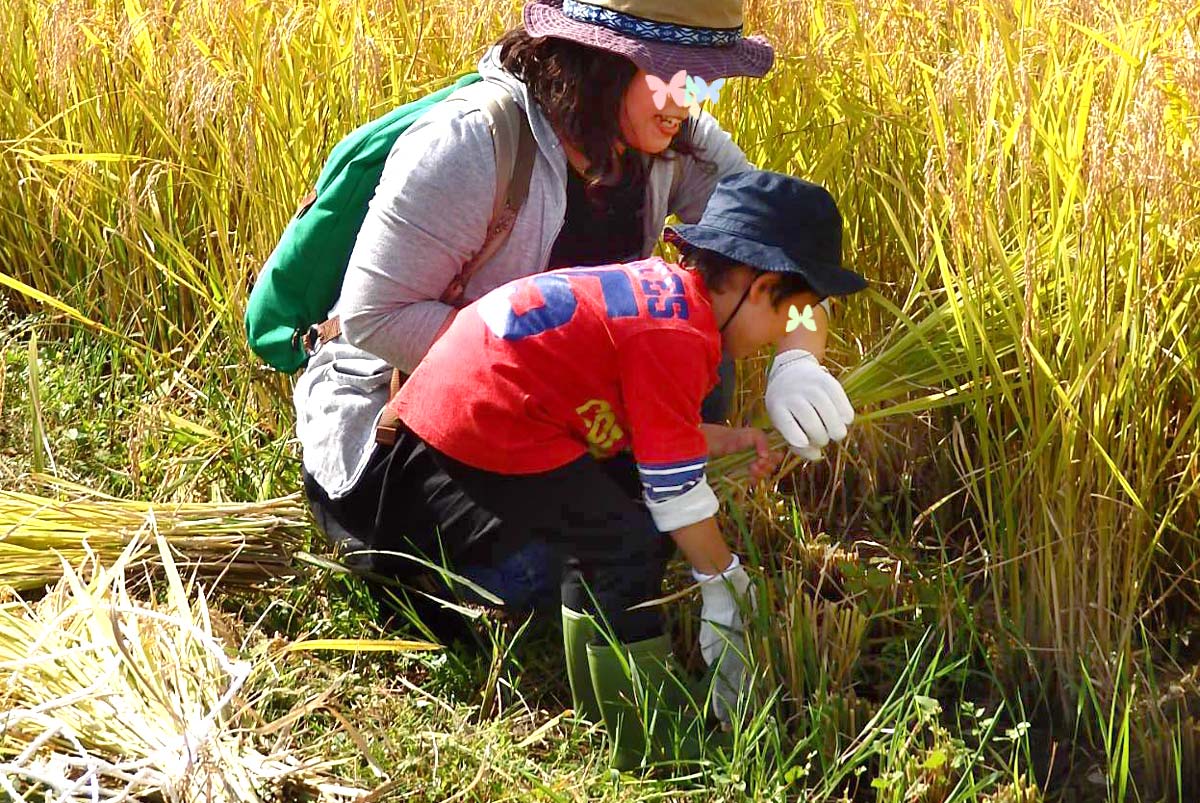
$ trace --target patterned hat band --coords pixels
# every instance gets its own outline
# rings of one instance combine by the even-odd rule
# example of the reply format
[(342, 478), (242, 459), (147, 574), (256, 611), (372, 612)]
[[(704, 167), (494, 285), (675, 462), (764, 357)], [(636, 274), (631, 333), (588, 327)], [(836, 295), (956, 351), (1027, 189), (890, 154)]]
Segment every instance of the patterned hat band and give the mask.
[(673, 44), (701, 46), (735, 46), (742, 38), (742, 26), (724, 29), (688, 26), (654, 21), (574, 0), (563, 0), (562, 14), (575, 21), (599, 25), (618, 33), (642, 39)]

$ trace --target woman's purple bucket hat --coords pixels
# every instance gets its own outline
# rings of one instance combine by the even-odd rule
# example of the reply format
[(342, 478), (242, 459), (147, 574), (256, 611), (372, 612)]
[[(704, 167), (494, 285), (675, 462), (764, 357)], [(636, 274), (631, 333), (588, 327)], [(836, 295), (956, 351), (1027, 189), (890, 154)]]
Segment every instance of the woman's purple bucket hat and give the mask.
[(558, 37), (625, 56), (647, 73), (667, 80), (680, 70), (707, 80), (735, 76), (761, 77), (771, 69), (774, 59), (774, 50), (763, 36), (742, 36), (742, 3), (737, 0), (535, 0), (524, 6), (523, 20), (527, 31), (533, 37)]

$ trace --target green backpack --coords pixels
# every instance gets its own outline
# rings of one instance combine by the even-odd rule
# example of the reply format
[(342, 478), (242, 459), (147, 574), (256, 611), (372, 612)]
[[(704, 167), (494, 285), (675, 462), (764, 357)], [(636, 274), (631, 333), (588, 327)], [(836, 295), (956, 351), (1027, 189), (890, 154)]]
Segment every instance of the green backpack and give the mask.
[(305, 366), (312, 348), (340, 332), (337, 321), (324, 321), (337, 299), (354, 244), (383, 171), (384, 163), (396, 140), (430, 108), (441, 101), (474, 100), (488, 115), (495, 147), (497, 167), (497, 193), (484, 245), (465, 265), (440, 300), (458, 307), (469, 276), (499, 248), (508, 234), (527, 193), (536, 148), (525, 113), (501, 85), (482, 81), (478, 73), (469, 73), (448, 87), (404, 105), (356, 129), (334, 148), (319, 177), (313, 192), (303, 201), (262, 270), (250, 294), (245, 316), (248, 339), (253, 350), (267, 363), (281, 372), (292, 373)]

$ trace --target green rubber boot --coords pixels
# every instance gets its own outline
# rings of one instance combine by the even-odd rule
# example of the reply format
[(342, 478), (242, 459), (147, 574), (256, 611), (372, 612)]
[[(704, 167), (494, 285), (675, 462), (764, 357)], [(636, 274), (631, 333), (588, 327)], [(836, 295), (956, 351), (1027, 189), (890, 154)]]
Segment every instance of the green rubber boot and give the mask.
[(697, 715), (679, 676), (672, 668), (669, 639), (665, 636), (614, 647), (606, 643), (587, 645), (587, 658), (592, 682), (606, 729), (613, 745), (612, 768), (623, 771), (634, 769), (646, 761), (695, 760), (701, 755), (703, 721)]
[(587, 646), (595, 636), (596, 630), (595, 621), (590, 615), (572, 610), (564, 605), (561, 609), (564, 653), (573, 706), (577, 716), (587, 721), (595, 723), (601, 721), (601, 710), (596, 698), (590, 673), (587, 652)]

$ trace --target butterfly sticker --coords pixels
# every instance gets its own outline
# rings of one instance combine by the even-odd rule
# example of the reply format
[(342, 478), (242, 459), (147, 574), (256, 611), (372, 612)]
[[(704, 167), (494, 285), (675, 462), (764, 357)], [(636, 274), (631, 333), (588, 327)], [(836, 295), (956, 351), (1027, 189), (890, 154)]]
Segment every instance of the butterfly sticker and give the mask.
[(689, 75), (687, 79), (686, 100), (686, 104), (690, 117), (699, 117), (701, 109), (698, 101), (692, 87), (692, 79)]
[(647, 74), (645, 78), (646, 82), (653, 94), (653, 100), (656, 108), (662, 110), (665, 106), (668, 95), (680, 107), (688, 106), (685, 86), (689, 79), (685, 70), (681, 70), (673, 75), (669, 83), (664, 81), (656, 76)]
[(806, 304), (802, 314), (794, 304), (790, 306), (788, 320), (785, 331), (788, 333), (795, 331), (798, 327), (802, 325), (811, 332), (817, 332), (817, 325), (814, 316), (812, 307)]
[(719, 94), (725, 82), (725, 78), (714, 79), (710, 84), (698, 76), (686, 76), (686, 88), (692, 101), (690, 107), (694, 114), (699, 115), (699, 105), (707, 101), (717, 104), (719, 98)]

